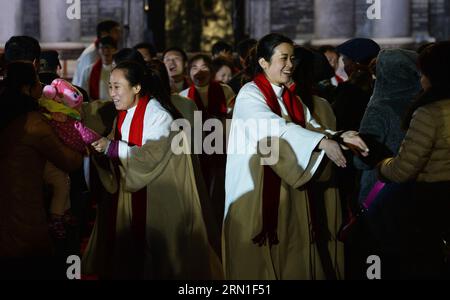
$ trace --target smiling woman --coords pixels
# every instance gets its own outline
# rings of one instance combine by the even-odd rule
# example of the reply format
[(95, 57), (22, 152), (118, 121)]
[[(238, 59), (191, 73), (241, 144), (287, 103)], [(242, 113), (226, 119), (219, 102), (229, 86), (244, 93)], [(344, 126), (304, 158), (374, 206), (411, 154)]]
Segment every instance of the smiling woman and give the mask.
[(141, 85), (139, 84), (132, 86), (127, 79), (124, 73), (125, 71), (121, 69), (115, 69), (111, 74), (110, 78), (109, 89), (110, 95), (115, 106), (116, 110), (121, 111), (127, 110), (135, 106), (139, 99), (135, 96), (140, 93), (141, 89)]
[(258, 60), (259, 66), (263, 69), (266, 76), (270, 83), (280, 86), (283, 84), (287, 84), (291, 79), (293, 68), (294, 49), (292, 44), (284, 42), (274, 48), (273, 54), (269, 61), (262, 57)]
[[(99, 274), (101, 278), (118, 279), (216, 279), (221, 278), (220, 261), (210, 248), (195, 180), (190, 155), (174, 155), (170, 148), (173, 135), (170, 129), (173, 120), (181, 117), (170, 101), (170, 93), (155, 72), (137, 63), (128, 61), (120, 63), (113, 71), (110, 78), (110, 93), (118, 113), (115, 130), (110, 138), (103, 138), (91, 144), (97, 151), (106, 155), (109, 161), (104, 164), (95, 163), (103, 185), (113, 195), (110, 203), (99, 203), (98, 216), (83, 262), (83, 270), (86, 275)], [(183, 147), (187, 150), (189, 146), (183, 142)], [(104, 264), (102, 269), (102, 261), (108, 261)]]
[[(320, 171), (326, 154), (337, 166), (345, 166), (346, 162), (339, 145), (327, 136), (335, 133), (322, 127), (312, 117), (308, 109), (285, 85), (290, 82), (293, 71), (293, 42), (287, 37), (277, 34), (269, 34), (260, 40), (253, 55), (250, 69), (253, 80), (245, 85), (237, 96), (231, 127), (228, 149), (235, 148), (234, 142), (237, 136), (245, 137), (244, 144), (249, 144), (255, 149), (266, 140), (270, 140), (274, 143), (279, 142), (279, 161), (270, 166), (263, 166), (258, 155), (250, 153), (246, 154), (229, 153), (227, 157), (226, 174), (226, 197), (224, 231), (224, 254), (225, 270), (227, 279), (271, 280), (276, 279), (334, 279), (343, 277), (343, 245), (338, 242), (335, 236), (341, 221), (339, 201), (321, 201), (309, 191), (308, 182), (315, 176), (321, 176)], [(270, 120), (277, 123), (279, 129), (278, 134), (262, 128), (247, 134), (241, 122), (250, 120)], [(349, 132), (342, 135), (346, 143), (355, 145), (359, 150), (368, 148), (355, 133)], [(314, 128), (313, 132), (305, 128)]]

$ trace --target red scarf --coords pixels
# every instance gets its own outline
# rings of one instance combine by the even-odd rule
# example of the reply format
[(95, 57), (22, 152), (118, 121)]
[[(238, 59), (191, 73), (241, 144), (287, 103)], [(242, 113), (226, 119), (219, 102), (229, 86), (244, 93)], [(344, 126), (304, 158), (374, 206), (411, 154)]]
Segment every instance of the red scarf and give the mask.
[(94, 65), (91, 72), (89, 80), (89, 95), (92, 101), (93, 100), (97, 100), (99, 99), (100, 87), (99, 88), (100, 83), (102, 67), (102, 63), (101, 59), (98, 59), (96, 63)]
[(225, 117), (227, 113), (227, 108), (225, 96), (223, 89), (220, 83), (215, 81), (211, 81), (208, 88), (208, 107), (206, 108), (203, 103), (199, 94), (195, 86), (196, 85), (191, 85), (188, 91), (188, 98), (194, 101), (199, 109), (207, 116)]
[[(130, 129), (128, 140), (128, 144), (131, 146), (137, 146), (141, 147), (142, 145), (143, 128), (144, 122), (144, 118), (146, 109), (149, 102), (149, 96), (144, 96), (139, 99), (133, 117), (131, 124)], [(122, 137), (121, 130), (127, 111), (119, 111), (118, 114), (117, 128), (118, 138), (119, 140)]]
[(298, 84), (294, 83), (289, 86), (289, 90), (295, 95), (296, 95), (296, 85)]
[[(278, 210), (280, 199), (281, 178), (276, 174), (270, 166), (264, 166), (263, 197), (262, 211), (263, 219), (263, 226), (262, 230), (257, 236), (253, 238), (253, 242), (261, 246), (266, 244), (266, 239), (269, 239), (269, 246), (275, 245), (279, 243), (277, 234), (278, 216)], [(305, 127), (304, 111), (300, 101), (298, 99), (288, 88), (284, 88), (282, 96), (284, 104), (292, 121), (296, 124)], [(264, 74), (258, 74), (253, 80), (263, 94), (270, 109), (276, 114), (281, 117), (281, 108), (278, 102), (277, 97), (270, 83), (267, 79)]]
[(344, 81), (344, 79), (338, 75), (336, 74), (335, 73), (335, 77), (338, 84), (341, 83), (345, 82)]
[[(141, 251), (141, 255), (144, 255), (145, 245), (145, 233), (147, 202), (147, 190), (146, 187), (136, 192), (132, 193), (132, 222), (131, 226), (137, 243), (137, 249)], [(131, 122), (130, 131), (129, 129), (128, 145), (141, 147), (142, 143), (144, 124), (144, 118), (147, 106), (150, 100), (148, 96), (144, 96), (139, 99)], [(128, 111), (119, 111), (118, 113), (115, 139), (119, 141), (122, 137), (122, 126)], [(113, 220), (109, 226), (113, 226), (115, 233), (115, 224), (117, 213), (117, 200), (114, 206)]]

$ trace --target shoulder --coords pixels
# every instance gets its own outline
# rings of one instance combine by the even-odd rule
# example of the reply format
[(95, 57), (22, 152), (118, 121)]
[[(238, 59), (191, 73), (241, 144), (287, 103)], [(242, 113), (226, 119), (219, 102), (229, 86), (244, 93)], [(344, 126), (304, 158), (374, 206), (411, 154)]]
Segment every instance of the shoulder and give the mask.
[[(333, 115), (334, 115), (334, 113), (331, 104), (325, 99), (315, 95), (313, 95), (313, 97), (314, 107)], [(302, 103), (304, 106), (303, 102)]]
[(237, 97), (239, 98), (252, 96), (257, 97), (263, 97), (263, 95), (259, 88), (258, 89), (257, 85), (252, 81), (247, 83), (240, 89), (240, 91)]
[(420, 111), (425, 113), (442, 112), (448, 112), (450, 109), (450, 99), (446, 99), (446, 100), (437, 101), (423, 106), (418, 109), (417, 111)]
[(450, 99), (446, 99), (448, 100), (443, 100), (428, 104), (418, 108), (413, 115), (413, 120), (417, 120), (424, 123), (435, 123), (442, 119), (449, 120), (450, 118)]
[(156, 99), (152, 98), (149, 102), (147, 106), (146, 111), (144, 118), (144, 134), (143, 138), (148, 141), (149, 140), (159, 140), (164, 137), (168, 137), (171, 132), (171, 126), (173, 122), (173, 119), (170, 113), (164, 109), (161, 105)]
[(331, 108), (331, 104), (325, 99), (316, 95), (313, 95), (313, 100), (315, 103), (316, 104)]
[(34, 111), (32, 112), (27, 113), (25, 127), (27, 132), (32, 133), (40, 133), (44, 134), (53, 132), (51, 127), (48, 123), (45, 118), (41, 113), (37, 111)]
[(413, 114), (413, 119), (417, 119), (422, 120), (432, 119), (438, 112), (439, 110), (439, 106), (436, 104), (438, 103), (432, 103), (420, 107), (415, 110)]
[(179, 94), (173, 94), (171, 95), (171, 99), (172, 103), (176, 106), (179, 105), (185, 107), (192, 108), (193, 110), (197, 110), (197, 107), (195, 103), (188, 98)]
[(155, 98), (152, 98), (147, 105), (145, 117), (150, 123), (151, 124), (170, 124), (173, 120), (173, 119), (170, 113), (164, 108), (162, 106)]
[(264, 96), (255, 83), (249, 82), (243, 86), (238, 95), (235, 102), (234, 108), (233, 117), (252, 117), (256, 112), (271, 111), (267, 104), (266, 100)]
[(82, 75), (86, 77), (90, 75), (92, 71), (94, 64), (94, 63), (87, 65), (86, 67), (82, 68), (81, 73), (82, 71)]
[(235, 96), (235, 94), (233, 90), (230, 86), (226, 84), (220, 83), (221, 86), (226, 96), (231, 96), (231, 97)]
[(242, 87), (237, 96), (236, 101), (236, 105), (240, 103), (242, 104), (255, 103), (266, 103), (265, 99), (263, 94), (255, 83), (253, 81), (247, 83)]
[(79, 62), (89, 63), (92, 59), (96, 57), (97, 53), (96, 52), (96, 48), (94, 42), (84, 49), (84, 50), (80, 56), (79, 60), (81, 61)]

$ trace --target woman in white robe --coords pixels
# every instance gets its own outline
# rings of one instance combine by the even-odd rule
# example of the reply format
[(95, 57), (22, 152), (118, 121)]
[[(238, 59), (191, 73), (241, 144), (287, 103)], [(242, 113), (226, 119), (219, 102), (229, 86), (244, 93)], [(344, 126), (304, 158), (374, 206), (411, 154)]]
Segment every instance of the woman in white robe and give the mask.
[[(311, 209), (307, 191), (305, 185), (314, 175), (324, 160), (325, 155), (340, 167), (345, 167), (346, 163), (339, 144), (330, 138), (335, 132), (325, 130), (312, 118), (306, 106), (292, 100), (288, 102), (289, 92), (285, 86), (291, 79), (293, 68), (293, 41), (281, 35), (271, 33), (260, 40), (254, 54), (254, 80), (243, 87), (236, 99), (229, 140), (226, 170), (226, 201), (224, 227), (223, 263), (226, 279), (245, 279), (262, 280), (285, 279), (324, 279), (325, 275), (314, 238), (317, 221), (311, 218)], [(272, 198), (279, 197), (278, 207), (269, 212), (265, 206), (265, 193), (272, 192), (266, 186), (273, 184), (264, 180), (267, 170), (261, 159), (265, 150), (266, 140), (271, 140), (272, 151), (269, 156), (274, 156), (275, 160), (265, 162), (279, 179), (279, 192)], [(342, 141), (367, 155), (368, 148), (355, 132), (347, 132), (339, 135)], [(268, 229), (270, 225), (266, 224), (274, 213), (278, 215), (276, 219), (275, 228)], [(338, 278), (342, 276), (342, 270), (338, 270), (337, 262), (332, 262)], [(267, 121), (272, 122), (269, 128)]]
[[(114, 139), (103, 138), (91, 144), (96, 150), (109, 156), (109, 168), (105, 168), (105, 164), (96, 163), (103, 184), (108, 191), (115, 194), (117, 203), (113, 209), (109, 208), (113, 213), (113, 226), (104, 225), (112, 218), (98, 218), (87, 251), (83, 259), (84, 274), (99, 272), (95, 261), (107, 253), (96, 253), (96, 249), (107, 248), (111, 255), (108, 278), (143, 279), (214, 279), (221, 278), (220, 262), (209, 245), (190, 156), (185, 154), (175, 155), (171, 148), (172, 140), (176, 133), (171, 131), (171, 126), (178, 113), (170, 103), (169, 92), (164, 91), (156, 75), (139, 64), (132, 62), (120, 63), (113, 71), (110, 80), (110, 93), (116, 108), (119, 112), (115, 128)], [(111, 249), (97, 244), (104, 235), (111, 236), (111, 230), (113, 239)], [(189, 146), (183, 143), (180, 147), (188, 153)], [(136, 210), (136, 201), (143, 201), (138, 207), (145, 212)], [(143, 218), (139, 223), (136, 218)]]

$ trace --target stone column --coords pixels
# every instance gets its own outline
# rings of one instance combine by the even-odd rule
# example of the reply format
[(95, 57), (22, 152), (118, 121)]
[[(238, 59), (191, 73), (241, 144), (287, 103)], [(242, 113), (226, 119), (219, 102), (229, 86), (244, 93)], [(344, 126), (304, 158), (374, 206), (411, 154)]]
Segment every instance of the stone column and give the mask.
[(131, 47), (138, 43), (143, 41), (144, 35), (144, 31), (147, 27), (144, 8), (144, 0), (132, 0), (130, 3), (130, 15), (129, 24), (130, 28), (128, 44)]
[(262, 37), (271, 32), (271, 0), (248, 0), (246, 10), (246, 19), (248, 30), (250, 37), (257, 39)]
[(411, 4), (410, 0), (394, 0), (396, 1), (388, 0), (381, 0), (381, 20), (374, 20), (373, 29), (373, 36), (376, 38), (385, 38), (406, 37), (410, 37), (411, 35), (410, 21), (411, 17)]
[(22, 4), (23, 6), (22, 0), (9, 0), (7, 1), (2, 1), (0, 12), (0, 43), (4, 44), (11, 36), (18, 35), (23, 35), (22, 17), (23, 19), (22, 10)]
[(430, 25), (429, 14), (429, 4), (428, 0), (412, 0), (411, 15), (412, 15), (411, 26), (412, 35), (414, 36), (417, 43), (421, 43), (430, 39), (429, 29)]
[(314, 23), (315, 39), (321, 39), (350, 38), (354, 35), (355, 30), (354, 7), (354, 0), (315, 0), (314, 5), (315, 21)]
[[(40, 0), (40, 20), (41, 38), (40, 42), (44, 43), (63, 42), (79, 42), (81, 37), (81, 19), (69, 19), (70, 14), (69, 9), (73, 4), (69, 4), (64, 0)], [(81, 1), (74, 1), (75, 3)], [(80, 11), (81, 13), (81, 6)]]

